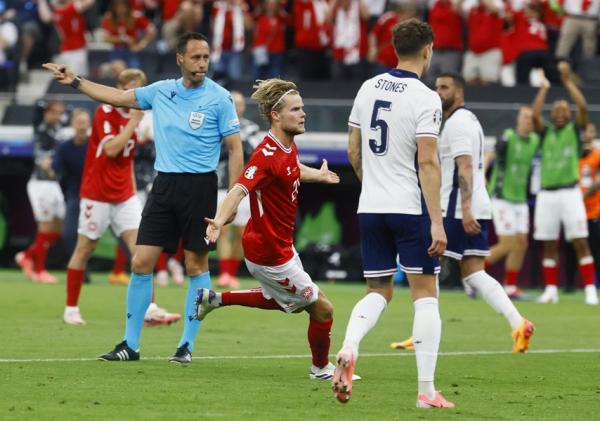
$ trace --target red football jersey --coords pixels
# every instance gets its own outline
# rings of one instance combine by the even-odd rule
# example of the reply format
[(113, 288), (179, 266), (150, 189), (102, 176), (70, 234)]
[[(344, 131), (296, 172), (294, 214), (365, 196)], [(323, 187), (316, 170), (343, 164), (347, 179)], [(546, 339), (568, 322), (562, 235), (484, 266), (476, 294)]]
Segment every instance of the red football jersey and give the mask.
[(81, 13), (77, 11), (74, 3), (70, 3), (69, 5), (55, 9), (53, 13), (57, 31), (61, 40), (60, 51), (62, 52), (75, 50), (83, 48), (86, 46), (85, 34), (86, 30), (86, 23), (85, 19)]
[(135, 189), (133, 160), (136, 142), (136, 136), (129, 140), (124, 148), (117, 156), (112, 158), (107, 156), (103, 149), (105, 143), (119, 134), (129, 120), (129, 114), (123, 110), (106, 104), (100, 104), (95, 112), (91, 136), (88, 144), (84, 166), (80, 193), (80, 197), (107, 203), (122, 203), (136, 194)]
[(396, 67), (398, 61), (392, 41), (392, 31), (394, 26), (399, 22), (397, 14), (394, 12), (387, 12), (380, 17), (372, 30), (373, 35), (376, 37), (379, 48), (378, 58), (378, 63), (386, 66), (390, 68)]
[(251, 217), (245, 229), (242, 241), (246, 259), (256, 264), (267, 266), (276, 266), (286, 263), (294, 257), (293, 245), (294, 233), (300, 181), (300, 171), (296, 144), (292, 143), (291, 147), (287, 148), (276, 139), (270, 132), (256, 148), (251, 156), (244, 172), (235, 184), (240, 187), (250, 195)]

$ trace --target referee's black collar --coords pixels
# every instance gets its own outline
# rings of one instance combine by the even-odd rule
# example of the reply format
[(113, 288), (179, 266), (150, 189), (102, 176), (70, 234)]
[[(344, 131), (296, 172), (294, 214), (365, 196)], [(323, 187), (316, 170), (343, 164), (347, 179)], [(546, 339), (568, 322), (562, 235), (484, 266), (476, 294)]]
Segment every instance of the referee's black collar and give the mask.
[(388, 73), (392, 75), (393, 76), (400, 78), (412, 78), (419, 79), (419, 77), (416, 73), (396, 68), (392, 68), (394, 69), (390, 69)]

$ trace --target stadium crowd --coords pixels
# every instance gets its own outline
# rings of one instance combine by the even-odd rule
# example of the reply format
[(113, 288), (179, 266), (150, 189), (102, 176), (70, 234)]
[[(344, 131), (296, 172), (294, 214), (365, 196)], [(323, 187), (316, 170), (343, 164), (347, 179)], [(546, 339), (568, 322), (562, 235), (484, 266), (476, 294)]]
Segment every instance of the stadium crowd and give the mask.
[[(274, 77), (296, 72), (300, 79), (363, 78), (395, 66), (395, 55), (390, 40), (392, 26), (399, 22), (414, 17), (429, 22), (434, 30), (436, 52), (427, 81), (432, 86), (436, 75), (445, 72), (462, 73), (468, 84), (539, 85), (540, 79), (531, 69), (543, 68), (552, 83), (560, 80), (554, 66), (557, 59), (574, 59), (575, 69), (581, 71), (583, 80), (598, 61), (598, 26), (600, 0), (246, 0), (4, 0), (0, 0), (0, 68), (2, 72), (19, 69), (21, 79), (27, 79), (27, 69), (59, 53), (55, 61), (68, 63), (81, 75), (116, 77), (125, 67), (139, 67), (141, 52), (153, 54), (157, 60), (174, 48), (178, 36), (189, 30), (209, 34), (213, 48), (211, 59), (216, 78), (224, 77), (235, 80)], [(88, 50), (99, 43), (110, 49), (110, 59), (100, 67), (89, 69)]]

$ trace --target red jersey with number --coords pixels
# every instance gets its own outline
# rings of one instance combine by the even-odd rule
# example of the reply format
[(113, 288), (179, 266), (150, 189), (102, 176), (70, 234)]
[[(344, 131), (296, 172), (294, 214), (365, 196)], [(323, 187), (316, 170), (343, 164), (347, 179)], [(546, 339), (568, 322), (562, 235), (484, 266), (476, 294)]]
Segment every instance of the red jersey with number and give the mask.
[(129, 121), (129, 114), (123, 110), (107, 104), (101, 104), (95, 111), (91, 136), (88, 144), (84, 166), (80, 193), (80, 197), (107, 203), (122, 203), (136, 194), (135, 188), (133, 160), (136, 142), (135, 134), (129, 139), (121, 152), (115, 157), (108, 157), (104, 150), (104, 145), (120, 133)]
[(294, 257), (293, 241), (300, 182), (300, 172), (297, 148), (294, 141), (288, 149), (270, 132), (256, 148), (250, 158), (247, 167), (235, 184), (241, 188), (250, 196), (251, 217), (245, 229), (242, 241), (245, 258), (256, 264), (266, 266), (277, 266), (286, 263)]
[(57, 31), (61, 40), (60, 51), (62, 52), (71, 51), (83, 48), (86, 46), (85, 34), (86, 30), (86, 22), (84, 16), (75, 8), (75, 3), (71, 3), (64, 7), (60, 7), (54, 10), (53, 15)]

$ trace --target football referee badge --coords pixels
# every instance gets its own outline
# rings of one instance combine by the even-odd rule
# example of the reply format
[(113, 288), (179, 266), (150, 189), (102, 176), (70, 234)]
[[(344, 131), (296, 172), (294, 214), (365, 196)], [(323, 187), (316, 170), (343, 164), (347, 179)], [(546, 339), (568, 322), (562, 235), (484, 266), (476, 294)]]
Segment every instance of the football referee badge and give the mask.
[(189, 123), (190, 127), (194, 130), (198, 129), (203, 123), (205, 117), (205, 113), (195, 112), (191, 112), (190, 115), (189, 119)]

